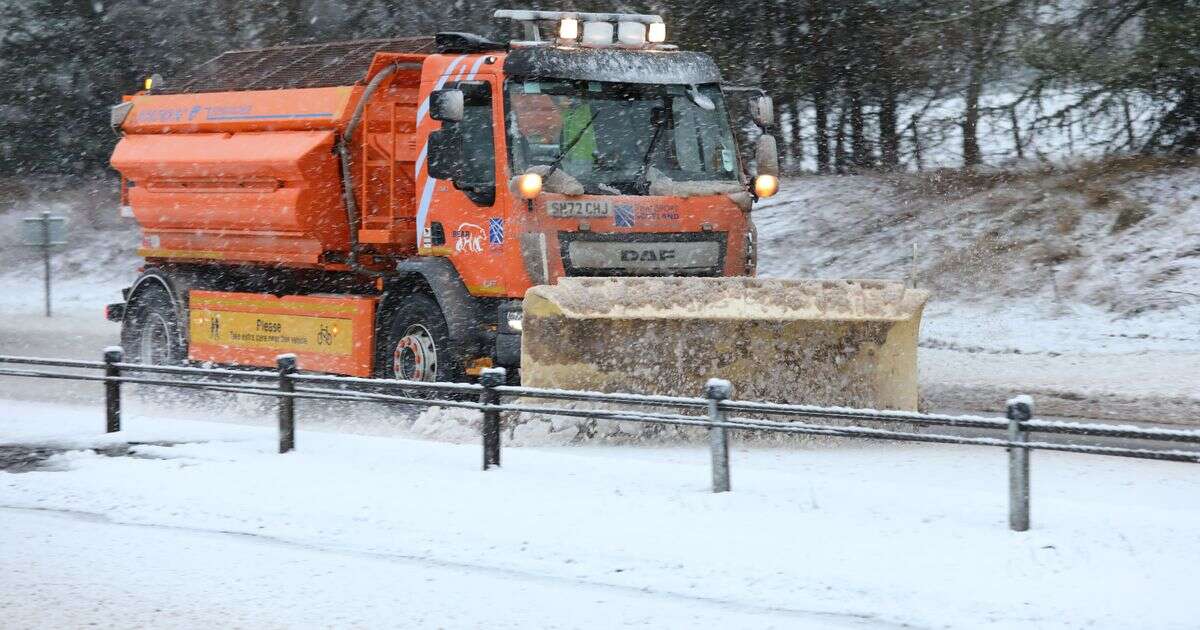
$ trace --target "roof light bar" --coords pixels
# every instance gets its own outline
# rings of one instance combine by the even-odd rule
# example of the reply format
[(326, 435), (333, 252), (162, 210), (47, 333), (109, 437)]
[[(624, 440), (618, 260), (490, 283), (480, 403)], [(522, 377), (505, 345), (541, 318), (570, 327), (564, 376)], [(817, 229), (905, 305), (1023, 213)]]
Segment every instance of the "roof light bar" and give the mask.
[(614, 27), (612, 23), (599, 21), (585, 21), (583, 27), (583, 31), (582, 42), (584, 46), (610, 46), (613, 42)]
[(557, 21), (557, 35), (560, 43), (573, 44), (582, 37), (582, 44), (586, 46), (610, 46), (614, 44), (614, 33), (618, 45), (628, 47), (640, 47), (648, 44), (659, 44), (665, 41), (665, 25), (660, 15), (641, 14), (603, 13), (501, 9), (494, 12), (494, 18), (518, 21), (524, 26), (526, 44), (542, 43), (538, 22)]
[(639, 47), (645, 45), (646, 41), (646, 37), (647, 25), (639, 22), (622, 21), (618, 23), (617, 41), (621, 46), (634, 47)]
[(565, 40), (569, 40), (573, 41), (577, 39), (579, 35), (579, 23), (577, 19), (568, 17), (561, 20), (559, 27), (559, 38)]
[(568, 12), (531, 10), (514, 10), (500, 9), (495, 12), (494, 17), (500, 19), (511, 19), (517, 21), (558, 21), (564, 18), (575, 18), (584, 22), (592, 21), (601, 22), (619, 22), (623, 21), (636, 22), (647, 24), (662, 23), (662, 19), (660, 15), (640, 14)]
[(647, 40), (651, 43), (660, 43), (664, 42), (666, 38), (665, 23), (661, 22), (651, 22), (648, 26)]

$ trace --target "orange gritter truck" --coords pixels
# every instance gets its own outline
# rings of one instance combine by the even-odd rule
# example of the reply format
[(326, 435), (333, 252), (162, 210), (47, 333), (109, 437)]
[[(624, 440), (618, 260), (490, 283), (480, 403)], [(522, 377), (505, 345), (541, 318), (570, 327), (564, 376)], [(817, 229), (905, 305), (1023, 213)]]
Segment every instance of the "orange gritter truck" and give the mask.
[[(884, 281), (755, 279), (756, 237), (751, 217), (754, 201), (774, 194), (779, 183), (769, 97), (723, 89), (718, 68), (709, 57), (665, 43), (665, 24), (655, 15), (498, 10), (496, 18), (515, 21), (523, 36), (501, 44), (467, 33), (226, 52), (172, 82), (153, 82), (112, 109), (112, 126), (120, 136), (110, 162), (121, 175), (122, 207), (141, 225), (143, 270), (107, 315), (122, 325), (122, 343), (133, 362), (272, 366), (280, 353), (295, 353), (301, 370), (411, 380), (462, 380), (499, 365), (529, 385), (695, 394), (708, 376), (730, 378), (741, 397), (908, 408), (916, 406), (916, 333), (925, 293)], [(756, 145), (753, 176), (738, 149), (728, 108), (733, 97), (748, 98), (753, 120), (764, 130)]]

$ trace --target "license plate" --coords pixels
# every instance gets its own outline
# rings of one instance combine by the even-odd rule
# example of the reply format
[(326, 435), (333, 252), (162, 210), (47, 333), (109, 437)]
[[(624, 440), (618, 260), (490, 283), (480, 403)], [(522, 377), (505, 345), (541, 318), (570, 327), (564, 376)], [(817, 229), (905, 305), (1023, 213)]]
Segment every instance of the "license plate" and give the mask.
[(570, 218), (584, 218), (607, 217), (611, 215), (611, 209), (609, 201), (549, 201), (547, 205), (548, 214), (553, 217)]

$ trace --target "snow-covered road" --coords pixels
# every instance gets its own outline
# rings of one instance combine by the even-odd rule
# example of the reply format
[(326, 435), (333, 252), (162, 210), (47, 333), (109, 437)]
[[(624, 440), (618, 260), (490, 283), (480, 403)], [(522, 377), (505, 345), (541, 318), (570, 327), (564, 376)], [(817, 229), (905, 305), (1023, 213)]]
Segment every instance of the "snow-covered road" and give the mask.
[(262, 628), (290, 627), (553, 628), (648, 626), (748, 628), (752, 627), (887, 628), (890, 624), (868, 618), (747, 605), (736, 601), (697, 597), (484, 567), (441, 562), (422, 557), (298, 543), (263, 535), (210, 531), (179, 526), (129, 525), (79, 513), (0, 509), (6, 543), (6, 570), (0, 578), (0, 614), (6, 627), (110, 627), (197, 628), (217, 625)]
[[(301, 431), (296, 454), (276, 455), (270, 428), (132, 414), (123, 433), (99, 437), (99, 408), (7, 402), (0, 409), (0, 445), (39, 444), (57, 451), (32, 472), (0, 473), (0, 616), (17, 626), (144, 625), (340, 626), (689, 627), (1051, 627), (1194, 628), (1191, 583), (1200, 553), (1200, 475), (1189, 465), (1038, 453), (1033, 460), (1033, 530), (1020, 535), (1006, 530), (1005, 460), (1002, 450), (859, 444), (836, 447), (734, 448), (732, 494), (709, 494), (707, 452), (693, 447), (526, 447), (505, 449), (503, 470), (480, 473), (478, 445)], [(126, 442), (158, 442), (133, 447), (133, 456), (108, 457), (85, 448)], [(268, 423), (265, 417), (224, 420)]]

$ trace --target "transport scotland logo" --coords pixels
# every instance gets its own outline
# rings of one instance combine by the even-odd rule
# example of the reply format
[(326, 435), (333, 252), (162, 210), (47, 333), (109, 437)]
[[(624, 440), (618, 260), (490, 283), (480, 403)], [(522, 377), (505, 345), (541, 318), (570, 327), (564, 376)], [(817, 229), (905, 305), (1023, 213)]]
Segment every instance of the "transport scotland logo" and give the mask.
[(614, 223), (616, 227), (625, 227), (630, 228), (634, 227), (635, 221), (635, 213), (632, 205), (624, 204), (617, 204), (613, 206), (614, 216)]

